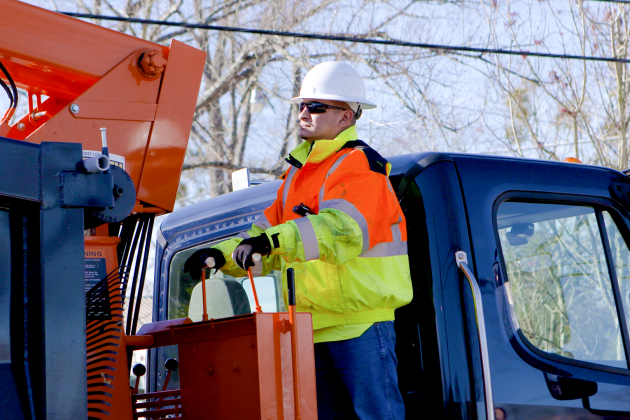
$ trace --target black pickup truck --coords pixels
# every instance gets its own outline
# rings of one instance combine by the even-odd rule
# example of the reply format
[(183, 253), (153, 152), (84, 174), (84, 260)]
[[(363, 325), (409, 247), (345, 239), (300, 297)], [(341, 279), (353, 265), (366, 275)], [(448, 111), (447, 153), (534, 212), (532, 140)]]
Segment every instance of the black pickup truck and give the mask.
[[(397, 311), (396, 323), (400, 385), (406, 404), (407, 418), (567, 419), (630, 418), (630, 253), (629, 180), (623, 172), (581, 164), (445, 153), (424, 153), (391, 157), (391, 179), (407, 218), (409, 254), (414, 291), (414, 301)], [(196, 249), (245, 231), (274, 199), (280, 180), (241, 190), (178, 210), (165, 218), (158, 234), (153, 321), (186, 317), (200, 318), (199, 294), (194, 291), (195, 282), (182, 269), (184, 261)], [(218, 318), (250, 312), (253, 306), (234, 305), (236, 293), (251, 295), (248, 278), (229, 279), (239, 287), (214, 293), (222, 302), (209, 317)], [(264, 311), (284, 311), (277, 272), (255, 279)], [(163, 378), (158, 367), (174, 352), (173, 348), (152, 349), (149, 366), (149, 389), (161, 389)], [(178, 385), (175, 376), (168, 387)]]

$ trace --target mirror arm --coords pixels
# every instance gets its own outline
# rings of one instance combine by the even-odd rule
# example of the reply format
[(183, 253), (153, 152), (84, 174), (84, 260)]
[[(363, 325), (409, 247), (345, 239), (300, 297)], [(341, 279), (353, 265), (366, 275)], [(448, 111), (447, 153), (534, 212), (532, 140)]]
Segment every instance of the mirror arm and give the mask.
[(597, 409), (591, 408), (590, 403), (589, 396), (584, 396), (582, 399), (583, 407), (591, 413), (598, 416), (609, 417), (622, 417), (626, 418), (630, 416), (630, 412), (626, 411), (618, 411), (601, 409)]

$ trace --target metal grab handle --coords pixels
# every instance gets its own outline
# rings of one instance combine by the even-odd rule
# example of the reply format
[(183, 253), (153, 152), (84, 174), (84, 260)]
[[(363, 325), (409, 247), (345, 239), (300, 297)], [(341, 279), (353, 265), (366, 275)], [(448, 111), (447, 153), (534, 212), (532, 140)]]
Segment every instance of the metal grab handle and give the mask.
[(485, 401), (487, 416), (487, 420), (495, 420), (494, 406), (493, 405), (491, 380), (487, 340), (484, 315), (480, 289), (472, 271), (468, 266), (467, 254), (463, 251), (459, 251), (455, 253), (455, 257), (458, 268), (462, 271), (470, 286), (474, 301), (474, 305), (480, 348), (484, 386)]

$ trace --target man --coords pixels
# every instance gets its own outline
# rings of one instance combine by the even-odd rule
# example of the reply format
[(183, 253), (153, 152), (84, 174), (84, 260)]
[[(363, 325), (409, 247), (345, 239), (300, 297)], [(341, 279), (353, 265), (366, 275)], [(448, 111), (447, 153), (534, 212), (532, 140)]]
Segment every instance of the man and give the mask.
[[(364, 109), (376, 108), (375, 104), (366, 99), (363, 81), (357, 72), (347, 64), (332, 61), (318, 64), (306, 75), (299, 96), (291, 100), (300, 104), (300, 137), (305, 140), (286, 158), (292, 167), (282, 176), (284, 182), (278, 191), (276, 200), (253, 225), (251, 230), (241, 236), (195, 252), (186, 262), (185, 269), (198, 278), (208, 256), (214, 258), (215, 266), (228, 275), (243, 277), (248, 266), (257, 276), (274, 269), (283, 271), (283, 288), (286, 302), (286, 269), (290, 267), (295, 270), (297, 311), (312, 313), (313, 319), (316, 366), (318, 410), (319, 419), (404, 419), (404, 406), (398, 386), (393, 323), (395, 309), (410, 302), (412, 293), (408, 262), (405, 219), (388, 178), (390, 164), (375, 151), (358, 139), (355, 124)], [(254, 252), (263, 255), (262, 260), (256, 263), (251, 259)]]

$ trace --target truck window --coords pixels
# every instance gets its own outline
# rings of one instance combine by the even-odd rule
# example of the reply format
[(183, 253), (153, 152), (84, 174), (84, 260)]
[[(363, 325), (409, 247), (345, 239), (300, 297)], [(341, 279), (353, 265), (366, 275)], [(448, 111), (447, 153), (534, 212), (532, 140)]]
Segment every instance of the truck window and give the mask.
[[(496, 218), (498, 232), (507, 274), (506, 291), (518, 323), (517, 327), (531, 344), (542, 351), (572, 359), (616, 367), (627, 368), (619, 319), (613, 293), (612, 280), (607, 267), (605, 248), (602, 241), (602, 233), (598, 223), (598, 210), (589, 206), (583, 206), (506, 201), (500, 205)], [(627, 277), (628, 254), (623, 255), (622, 247), (618, 245), (619, 263)]]
[[(214, 270), (206, 269), (206, 288), (208, 316), (215, 319), (250, 313), (255, 309), (255, 303), (250, 282), (247, 276), (236, 278), (226, 275), (219, 271), (215, 275)], [(184, 261), (198, 249), (210, 247), (213, 243), (208, 243), (178, 252), (171, 261), (169, 276), (168, 313), (168, 319), (173, 319), (189, 317), (194, 321), (201, 321), (203, 311), (202, 306), (202, 288), (199, 280), (192, 279), (189, 273), (183, 273)], [(281, 288), (281, 272), (273, 271), (267, 275), (253, 278), (261, 307), (264, 312), (274, 312), (285, 311)]]
[(611, 246), (612, 260), (615, 267), (616, 273), (625, 313), (627, 324), (630, 325), (630, 251), (627, 244), (622, 236), (620, 231), (609, 212), (604, 211), (603, 216), (610, 245)]

